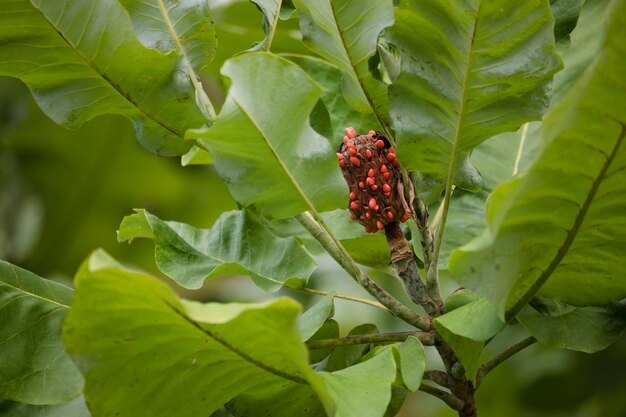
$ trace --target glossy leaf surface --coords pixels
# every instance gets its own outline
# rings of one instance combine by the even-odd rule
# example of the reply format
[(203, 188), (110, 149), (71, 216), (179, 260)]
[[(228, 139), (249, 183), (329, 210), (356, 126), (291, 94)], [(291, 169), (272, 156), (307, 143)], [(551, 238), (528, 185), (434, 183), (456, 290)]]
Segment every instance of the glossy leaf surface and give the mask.
[(438, 1), (403, 0), (395, 11), (395, 23), (385, 34), (385, 39), (400, 51), (402, 72), (389, 90), (391, 119), (395, 128), (398, 156), (405, 167), (445, 181), (450, 167), (456, 169), (456, 183), (468, 183), (464, 188), (471, 187), (477, 181), (466, 177), (475, 175), (465, 159), (473, 148), (490, 137), (506, 131), (517, 130), (522, 123), (539, 118), (548, 106), (550, 80), (561, 64), (554, 45), (553, 20), (547, 0), (493, 2), (477, 0)]
[(214, 159), (215, 167), (237, 200), (245, 206), (253, 204), (263, 213), (274, 218), (290, 217), (306, 210), (331, 210), (345, 205), (347, 200), (347, 187), (341, 175), (335, 154), (327, 140), (315, 132), (309, 125), (309, 116), (321, 94), (320, 88), (296, 65), (286, 60), (267, 53), (250, 53), (228, 60), (221, 72), (233, 81), (218, 121), (209, 130), (192, 133), (205, 143)]

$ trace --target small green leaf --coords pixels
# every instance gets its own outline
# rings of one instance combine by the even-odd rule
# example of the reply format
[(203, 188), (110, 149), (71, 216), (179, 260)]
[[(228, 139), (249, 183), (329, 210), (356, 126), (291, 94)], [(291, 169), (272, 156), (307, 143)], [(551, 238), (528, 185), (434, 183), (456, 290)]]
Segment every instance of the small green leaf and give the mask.
[(623, 143), (625, 137), (626, 115), (621, 105), (626, 89), (620, 77), (611, 75), (626, 72), (626, 61), (623, 46), (626, 42), (626, 1), (615, 1), (603, 46), (594, 62), (558, 106), (552, 109), (543, 124), (541, 151), (531, 168), (523, 175), (500, 185), (491, 196), (487, 210), (488, 230), (478, 238), (453, 253), (450, 259), (451, 271), (458, 282), (489, 298), (501, 317), (512, 318), (536, 295), (560, 299), (574, 305), (603, 305), (626, 297), (626, 283), (621, 272), (625, 267), (623, 254), (626, 247), (623, 213), (626, 208), (624, 170), (626, 159)]
[(471, 150), (482, 142), (499, 133), (516, 130), (525, 122), (539, 118), (548, 106), (550, 82), (554, 73), (560, 69), (561, 63), (554, 44), (553, 20), (547, 0), (518, 1), (510, 0), (496, 2), (477, 0), (450, 1), (432, 0), (402, 0), (395, 10), (395, 24), (385, 31), (385, 40), (400, 51), (402, 73), (389, 89), (390, 113), (396, 135), (398, 156), (406, 169), (416, 170), (440, 180), (446, 180), (449, 169), (455, 169), (455, 183), (466, 189), (478, 189), (481, 181), (466, 159)]
[(261, 219), (247, 210), (225, 212), (210, 229), (198, 229), (182, 223), (163, 221), (144, 210), (137, 210), (136, 214), (125, 217), (122, 222), (118, 234), (118, 242), (131, 241), (136, 238), (147, 238), (155, 240), (155, 257), (157, 265), (160, 270), (185, 288), (196, 289), (201, 287), (205, 279), (228, 274), (248, 273), (258, 286), (268, 291), (277, 290), (289, 280), (292, 286), (303, 285), (317, 266), (309, 254), (293, 238), (279, 238), (261, 223)]
[(318, 0), (313, 2), (301, 0), (292, 1), (298, 10), (304, 43), (312, 50), (337, 67), (343, 73), (342, 92), (349, 104), (362, 113), (374, 112), (380, 124), (385, 127), (388, 110), (387, 85), (371, 76), (368, 60), (376, 53), (378, 36), (382, 30), (393, 22), (393, 9), (391, 0)]
[(592, 353), (605, 349), (622, 335), (626, 325), (626, 309), (623, 301), (604, 306), (596, 307), (572, 307), (556, 300), (542, 299), (542, 303), (556, 304), (562, 312), (558, 315), (545, 313), (535, 308), (533, 304), (524, 308), (517, 317), (519, 322), (536, 338), (542, 343), (548, 346)]
[(34, 274), (4, 261), (0, 261), (0, 323), (0, 355), (2, 362), (0, 377), (0, 398), (37, 405), (61, 404), (79, 396), (83, 382), (81, 375), (64, 351), (61, 336), (61, 326), (70, 308), (72, 301), (72, 290), (58, 283), (41, 278)]
[(414, 392), (418, 389), (421, 383), (426, 364), (424, 348), (417, 338), (410, 336), (402, 343), (395, 345), (399, 355), (399, 367), (404, 385), (409, 391)]
[(265, 38), (261, 41), (255, 44), (249, 51), (259, 51), (264, 49), (270, 40), (270, 36), (275, 30), (281, 10), (281, 0), (249, 0), (253, 3), (263, 12), (263, 28), (265, 32)]
[(334, 306), (333, 301), (334, 297), (334, 293), (329, 293), (328, 295), (316, 303), (299, 317), (300, 332), (303, 340), (309, 340), (325, 323), (331, 314)]
[(330, 210), (346, 206), (348, 189), (342, 177), (335, 154), (327, 140), (315, 132), (309, 125), (309, 116), (322, 93), (320, 88), (295, 64), (277, 56), (261, 52), (241, 55), (228, 61), (222, 69), (222, 73), (233, 81), (217, 122), (208, 130), (190, 132), (190, 136), (201, 138), (213, 157), (216, 169), (229, 188), (233, 196), (245, 207), (253, 204), (265, 215), (280, 219), (292, 216), (307, 210)]
[(30, 87), (35, 99), (44, 112), (57, 123), (70, 128), (75, 128), (97, 116), (110, 113), (123, 115), (133, 122), (140, 142), (148, 149), (160, 155), (183, 155), (191, 145), (182, 139), (187, 128), (204, 126), (206, 119), (195, 103), (195, 91), (186, 72), (179, 71), (183, 61), (175, 54), (166, 54), (144, 47), (135, 36), (130, 17), (116, 0), (57, 1), (33, 0), (15, 0), (0, 2), (0, 74), (19, 78)]
[(433, 321), (436, 328), (442, 336), (450, 345), (462, 364), (467, 378), (473, 380), (479, 365), (480, 356), (485, 342), (500, 332), (506, 326), (499, 318), (494, 307), (486, 299), (482, 298), (458, 308), (437, 318)]
[[(309, 341), (316, 340), (331, 339), (338, 338), (340, 333), (339, 328), (338, 322), (332, 319), (328, 319), (322, 326), (313, 336), (308, 339)], [(327, 348), (325, 349), (313, 349), (309, 351), (309, 359), (311, 364), (316, 364), (322, 361), (332, 352), (333, 348)]]

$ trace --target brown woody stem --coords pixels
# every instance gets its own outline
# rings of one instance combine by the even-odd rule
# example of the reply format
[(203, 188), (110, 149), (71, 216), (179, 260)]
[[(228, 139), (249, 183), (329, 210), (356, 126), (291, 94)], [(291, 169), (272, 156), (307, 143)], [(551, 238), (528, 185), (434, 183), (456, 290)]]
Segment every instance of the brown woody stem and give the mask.
[(463, 409), (464, 405), (463, 401), (458, 398), (452, 394), (435, 387), (422, 383), (419, 388), (419, 390), (429, 394), (438, 398), (445, 402), (448, 406), (455, 410), (459, 411)]
[(510, 347), (482, 365), (478, 370), (476, 376), (476, 388), (480, 385), (485, 376), (492, 370), (500, 364), (519, 352), (537, 342), (537, 339), (531, 336)]

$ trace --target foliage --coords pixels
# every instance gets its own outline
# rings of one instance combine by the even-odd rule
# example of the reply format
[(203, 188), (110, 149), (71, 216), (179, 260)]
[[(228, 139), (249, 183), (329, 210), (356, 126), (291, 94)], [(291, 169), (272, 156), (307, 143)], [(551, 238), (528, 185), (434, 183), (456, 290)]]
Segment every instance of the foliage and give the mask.
[[(81, 154), (65, 154), (58, 138), (14, 141), (14, 152), (45, 151), (32, 159), (30, 177), (45, 182), (49, 172), (56, 172), (55, 187), (74, 187), (71, 162), (92, 159), (92, 175), (81, 184), (68, 212), (55, 213), (57, 188), (41, 201), (22, 191), (12, 152), (2, 156), (0, 224), (15, 224), (0, 233), (0, 254), (13, 262), (0, 261), (0, 351), (0, 412), (10, 416), (320, 416), (395, 416), (409, 394), (419, 390), (437, 397), (463, 417), (477, 415), (475, 393), (491, 369), (536, 341), (545, 346), (594, 353), (618, 341), (626, 325), (624, 268), (625, 150), (626, 0), (441, 1), (255, 0), (210, 7), (204, 0), (48, 0), (11, 0), (0, 3), (0, 74), (18, 78), (28, 87), (41, 110), (56, 123), (75, 130), (92, 119), (100, 134), (85, 138)], [(155, 189), (168, 182), (181, 193), (135, 200), (132, 186), (117, 205), (128, 215), (137, 200), (142, 207), (120, 220), (117, 241), (153, 240), (155, 267), (175, 286), (195, 290), (226, 275), (247, 275), (262, 291), (292, 290), (325, 296), (305, 311), (293, 298), (281, 297), (254, 303), (188, 301), (148, 274), (123, 265), (98, 249), (79, 266), (73, 289), (20, 268), (28, 251), (37, 246), (40, 256), (54, 259), (80, 227), (94, 212), (82, 189), (108, 197), (106, 180), (89, 182), (106, 169), (117, 188), (154, 176)], [(378, 234), (368, 234), (348, 217), (349, 195), (334, 154), (348, 125), (365, 135), (371, 128), (385, 135), (403, 166), (399, 192), (413, 217), (405, 227), (393, 222)], [(363, 322), (342, 336), (334, 305), (342, 298), (386, 311), (403, 328), (394, 332)], [(376, 300), (309, 288), (311, 275), (327, 262), (326, 254)], [(181, 157), (181, 164), (202, 166), (152, 171), (151, 156), (127, 157), (119, 120), (113, 114), (130, 120), (140, 145), (156, 155)], [(485, 361), (487, 345), (510, 331), (527, 338)], [(48, 242), (34, 246), (42, 205), (53, 209), (42, 228)], [(0, 105), (7, 129), (21, 118), (20, 107)], [(407, 294), (400, 294), (377, 275), (396, 276)], [(154, 212), (165, 218), (188, 216), (192, 222), (163, 221)], [(429, 363), (432, 345), (444, 366)], [(67, 163), (51, 164), (50, 154), (64, 155)], [(453, 281), (467, 288), (444, 294)], [(197, 176), (212, 189), (196, 188)], [(209, 195), (198, 207), (195, 194)]]

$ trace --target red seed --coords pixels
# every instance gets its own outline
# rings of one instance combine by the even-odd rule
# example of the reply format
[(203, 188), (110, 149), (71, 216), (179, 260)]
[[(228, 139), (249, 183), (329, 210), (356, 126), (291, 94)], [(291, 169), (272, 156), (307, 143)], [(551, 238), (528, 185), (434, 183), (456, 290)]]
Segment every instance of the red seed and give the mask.
[(358, 185), (360, 189), (365, 189), (365, 185), (363, 181), (360, 181)]
[(376, 191), (378, 189), (378, 185), (374, 184), (372, 184), (370, 188), (374, 191)]
[(351, 212), (349, 214), (350, 219), (352, 220), (356, 220), (356, 216)]
[(372, 216), (370, 212), (368, 211), (366, 211), (365, 214), (365, 216), (368, 220), (371, 219)]
[(376, 132), (374, 130), (370, 130), (368, 134), (372, 136), (376, 135)]
[(392, 211), (390, 210), (389, 209), (386, 213), (386, 215), (389, 220), (393, 220), (394, 216)]
[(359, 205), (358, 201), (352, 201), (350, 204), (350, 208), (356, 210), (359, 208)]
[(392, 196), (391, 195), (391, 193), (389, 192), (384, 192), (384, 195), (388, 197)]
[(369, 201), (368, 205), (370, 209), (374, 209), (373, 210), (378, 206), (375, 199), (373, 198), (372, 197)]
[(396, 157), (395, 153), (391, 152), (390, 151), (387, 155), (387, 159), (391, 161), (395, 160), (396, 159), (398, 158)]
[(365, 155), (367, 159), (371, 159), (373, 155), (371, 151), (372, 150), (366, 149), (365, 151)]
[(387, 172), (383, 173), (384, 180), (385, 178), (387, 181), (390, 177), (390, 173), (388, 172)]
[(353, 190), (351, 193), (350, 191), (349, 197), (351, 201), (354, 200), (356, 200), (357, 197), (355, 192)]
[(389, 193), (391, 190), (391, 186), (390, 188), (389, 184), (383, 184), (382, 187), (383, 192), (385, 193)]
[(376, 225), (378, 229), (378, 230), (382, 230), (384, 227), (383, 223), (381, 221), (377, 221), (376, 224)]
[(357, 151), (355, 147), (350, 147), (348, 148), (350, 156), (352, 157), (356, 157), (358, 155)]
[(375, 172), (373, 168), (370, 168), (368, 171), (367, 176), (370, 177), (375, 177)]
[(382, 165), (380, 169), (380, 171), (383, 173), (387, 173), (388, 171), (388, 167), (387, 169), (386, 165)]
[(354, 157), (354, 156), (350, 158), (351, 163), (357, 167), (359, 167), (361, 162), (360, 163), (360, 159), (358, 157)]
[(339, 164), (341, 168), (345, 168), (345, 160), (341, 159), (340, 161), (339, 159)]
[(380, 149), (383, 149), (385, 146), (384, 142), (380, 139), (375, 142), (375, 146)]
[(375, 178), (369, 177), (368, 177), (366, 181), (367, 185), (373, 186), (376, 182)]
[(372, 233), (377, 232), (375, 231), (377, 230), (370, 227), (366, 226), (365, 229), (366, 233)]
[(347, 127), (345, 130), (346, 135), (350, 138), (354, 138), (357, 137), (357, 134), (354, 128), (352, 127)]
[(401, 218), (401, 222), (405, 222), (410, 218), (410, 214), (405, 212)]
[(398, 160), (396, 159), (395, 158), (392, 162), (392, 163), (395, 167), (399, 167), (400, 165)]
[(349, 139), (348, 136), (344, 136), (343, 141), (344, 144), (347, 144)]
[(389, 153), (395, 153), (394, 147), (390, 147), (389, 149)]
[(344, 159), (344, 158), (343, 154), (339, 153), (336, 153), (338, 160), (340, 160)]
[(377, 212), (379, 211), (379, 206), (377, 203), (373, 210)]

